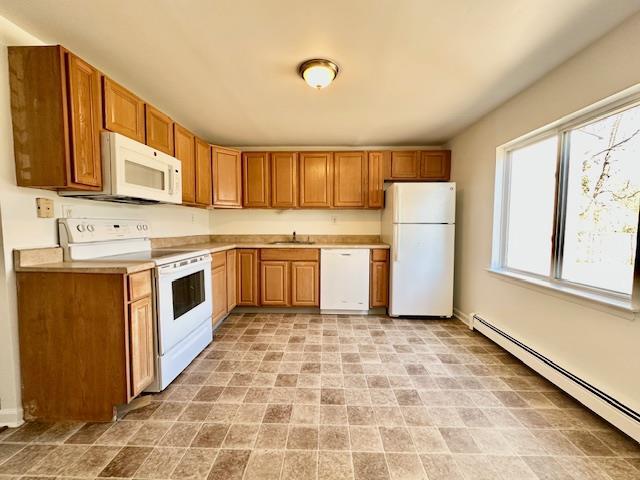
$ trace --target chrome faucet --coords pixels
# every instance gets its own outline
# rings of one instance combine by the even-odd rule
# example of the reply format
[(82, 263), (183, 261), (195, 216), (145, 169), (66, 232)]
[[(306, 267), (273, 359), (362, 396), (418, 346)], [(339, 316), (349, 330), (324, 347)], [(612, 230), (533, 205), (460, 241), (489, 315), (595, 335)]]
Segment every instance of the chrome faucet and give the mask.
[(293, 231), (293, 238), (292, 242), (295, 243), (297, 242), (296, 235), (296, 231)]

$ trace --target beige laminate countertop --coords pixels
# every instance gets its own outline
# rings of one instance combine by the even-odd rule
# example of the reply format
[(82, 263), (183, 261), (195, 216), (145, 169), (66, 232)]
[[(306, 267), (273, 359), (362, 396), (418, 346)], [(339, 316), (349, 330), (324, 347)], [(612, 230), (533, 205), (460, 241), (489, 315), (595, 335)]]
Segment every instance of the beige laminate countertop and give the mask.
[(202, 243), (179, 245), (175, 245), (171, 247), (161, 248), (161, 250), (191, 250), (195, 251), (200, 250), (206, 250), (212, 253), (224, 251), (237, 248), (272, 249), (291, 249), (307, 248), (318, 249), (390, 249), (389, 245), (381, 243), (371, 244), (345, 244), (325, 243), (303, 244), (283, 244), (240, 242), (231, 243), (209, 242)]
[[(14, 251), (15, 272), (83, 273), (112, 274), (130, 274), (154, 268), (156, 264), (147, 260), (133, 260), (101, 259), (78, 261), (64, 261), (61, 247), (46, 248)], [(332, 244), (326, 243), (304, 244), (282, 244), (276, 245), (268, 243), (249, 243), (238, 242), (232, 243), (208, 242), (194, 244), (176, 245), (158, 250), (189, 250), (193, 251), (204, 250), (214, 253), (237, 248), (253, 248), (257, 249), (278, 248), (283, 249), (296, 248), (309, 248), (320, 249), (324, 248), (337, 249), (389, 249), (389, 245), (380, 243), (370, 244)]]

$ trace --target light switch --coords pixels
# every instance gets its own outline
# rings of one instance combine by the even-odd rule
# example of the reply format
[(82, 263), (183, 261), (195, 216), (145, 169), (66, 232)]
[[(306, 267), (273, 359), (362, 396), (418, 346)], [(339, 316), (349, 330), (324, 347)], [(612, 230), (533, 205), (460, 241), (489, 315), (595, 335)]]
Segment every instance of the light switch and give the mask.
[(36, 198), (37, 210), (37, 218), (54, 218), (53, 205), (53, 200), (48, 198), (40, 197)]

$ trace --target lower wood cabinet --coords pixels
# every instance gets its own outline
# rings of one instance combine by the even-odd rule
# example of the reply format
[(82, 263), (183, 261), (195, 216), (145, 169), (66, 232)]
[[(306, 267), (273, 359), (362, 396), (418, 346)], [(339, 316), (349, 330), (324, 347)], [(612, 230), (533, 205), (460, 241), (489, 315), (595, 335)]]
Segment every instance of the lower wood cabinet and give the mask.
[(153, 318), (152, 301), (151, 297), (145, 297), (130, 304), (129, 309), (129, 330), (131, 387), (133, 396), (137, 396), (147, 386), (153, 381), (154, 375), (154, 359)]
[(319, 249), (283, 249), (261, 249), (260, 254), (260, 302), (261, 306), (304, 307), (310, 307), (319, 306)]
[(214, 325), (226, 315), (227, 311), (227, 283), (226, 260), (226, 252), (219, 252), (212, 255), (212, 269), (211, 273), (212, 289), (212, 322)]
[(115, 418), (116, 406), (128, 403), (151, 383), (155, 374), (153, 331), (154, 317), (152, 296), (152, 272), (148, 270), (128, 275), (115, 273), (43, 272), (17, 272), (17, 280), (22, 398), (25, 419), (45, 421), (110, 421)]
[(317, 261), (293, 261), (291, 264), (291, 306), (319, 306), (319, 265)]
[(258, 249), (237, 249), (237, 267), (238, 271), (237, 296), (237, 304), (240, 306), (259, 306), (258, 275), (259, 277), (258, 266)]
[(289, 275), (290, 262), (284, 261), (261, 261), (260, 268), (260, 303), (264, 306), (289, 306), (289, 292), (290, 288)]
[(385, 249), (371, 249), (370, 276), (370, 307), (388, 307), (389, 276), (389, 250)]
[(237, 251), (235, 249), (226, 251), (227, 294), (227, 313), (237, 306), (237, 285), (238, 281), (237, 274)]
[(212, 321), (214, 325), (218, 323), (228, 315), (237, 304), (237, 294), (236, 296), (238, 282), (237, 271), (237, 253), (235, 249), (212, 254), (212, 299), (213, 303), (212, 314)]

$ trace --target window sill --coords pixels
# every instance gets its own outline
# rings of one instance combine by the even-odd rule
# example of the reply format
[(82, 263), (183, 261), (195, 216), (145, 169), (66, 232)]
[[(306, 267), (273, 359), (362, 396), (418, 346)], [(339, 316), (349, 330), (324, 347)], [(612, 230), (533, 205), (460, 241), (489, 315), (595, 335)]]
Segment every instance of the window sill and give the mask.
[(546, 280), (507, 270), (490, 267), (486, 271), (501, 277), (505, 280), (535, 289), (554, 296), (567, 299), (583, 305), (585, 305), (628, 319), (635, 319), (636, 315), (640, 312), (640, 309), (633, 307), (631, 300), (620, 298), (621, 299), (594, 292), (584, 290), (567, 285), (555, 283)]

